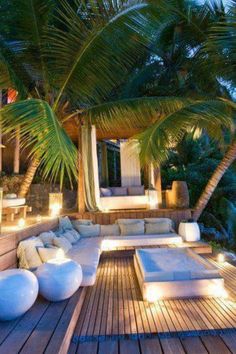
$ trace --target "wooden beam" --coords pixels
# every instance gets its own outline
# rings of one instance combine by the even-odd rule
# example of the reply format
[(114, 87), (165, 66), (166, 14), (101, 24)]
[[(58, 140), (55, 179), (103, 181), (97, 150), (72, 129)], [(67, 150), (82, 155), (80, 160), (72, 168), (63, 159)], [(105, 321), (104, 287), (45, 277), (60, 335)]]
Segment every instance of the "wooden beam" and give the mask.
[(14, 166), (13, 170), (14, 174), (19, 174), (20, 170), (20, 128), (19, 126), (16, 130), (15, 146), (14, 153)]
[(78, 124), (78, 182), (77, 197), (77, 201), (78, 209), (79, 213), (84, 213), (85, 211), (85, 199), (84, 192), (85, 194), (84, 187), (84, 174), (83, 170), (82, 153), (82, 145), (81, 126), (81, 122), (79, 119)]
[(158, 200), (158, 204), (159, 208), (162, 207), (162, 191), (161, 174), (161, 168), (159, 167), (155, 167), (154, 170), (154, 177), (155, 187), (157, 191)]
[(106, 186), (107, 187), (109, 182), (108, 169), (107, 149), (107, 144), (103, 141), (101, 143), (101, 178), (102, 186)]

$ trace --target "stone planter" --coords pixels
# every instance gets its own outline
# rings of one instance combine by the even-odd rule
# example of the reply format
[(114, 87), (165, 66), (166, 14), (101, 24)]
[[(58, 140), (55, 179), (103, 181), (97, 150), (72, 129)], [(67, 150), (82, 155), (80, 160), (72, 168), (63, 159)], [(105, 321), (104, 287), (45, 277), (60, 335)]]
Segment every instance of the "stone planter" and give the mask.
[(184, 241), (189, 242), (196, 242), (200, 240), (200, 230), (197, 222), (180, 222), (179, 226), (178, 233), (183, 239)]

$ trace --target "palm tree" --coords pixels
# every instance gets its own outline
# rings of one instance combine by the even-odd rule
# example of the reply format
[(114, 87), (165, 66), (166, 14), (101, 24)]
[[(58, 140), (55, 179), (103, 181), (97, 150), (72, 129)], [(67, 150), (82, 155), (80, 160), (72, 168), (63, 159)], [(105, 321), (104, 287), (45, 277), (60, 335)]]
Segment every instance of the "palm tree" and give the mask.
[(20, 125), (22, 147), (30, 149), (29, 157), (31, 161), (20, 191), (20, 195), (25, 195), (36, 171), (40, 166), (44, 178), (56, 179), (59, 175), (61, 187), (66, 172), (71, 182), (77, 173), (77, 150), (64, 128), (65, 122), (76, 117), (97, 124), (102, 129), (140, 128), (148, 127), (138, 138), (141, 144), (141, 155), (144, 161), (155, 161), (166, 155), (167, 148), (180, 140), (186, 130), (198, 128), (216, 132), (221, 136), (222, 128), (231, 126), (230, 116), (231, 109), (227, 100), (212, 98), (208, 100), (201, 95), (190, 99), (183, 94), (179, 97), (159, 97), (152, 95), (139, 95), (122, 94), (124, 85), (136, 64), (142, 62), (151, 57), (149, 50), (163, 20), (160, 15), (160, 8), (146, 3), (139, 3), (130, 7), (127, 3), (118, 3), (111, 1), (85, 1), (23, 0), (7, 0), (8, 17), (2, 16), (0, 44), (0, 88), (13, 87), (18, 91), (18, 101), (13, 104), (5, 106), (1, 111), (3, 132), (13, 134)]

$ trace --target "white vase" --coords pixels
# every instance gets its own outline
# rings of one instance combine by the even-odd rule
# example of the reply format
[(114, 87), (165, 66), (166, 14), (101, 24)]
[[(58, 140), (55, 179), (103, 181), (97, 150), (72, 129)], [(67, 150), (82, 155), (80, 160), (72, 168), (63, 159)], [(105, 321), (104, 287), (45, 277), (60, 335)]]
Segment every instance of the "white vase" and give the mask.
[(43, 264), (37, 269), (36, 274), (39, 284), (39, 293), (45, 298), (50, 301), (59, 301), (64, 300), (72, 296), (76, 291), (79, 287), (82, 281), (82, 271), (81, 266), (72, 260), (68, 259), (55, 259)]
[(196, 242), (200, 240), (200, 230), (197, 222), (180, 222), (178, 232), (181, 237), (182, 237), (184, 241), (189, 242)]
[(38, 293), (38, 283), (37, 279), (34, 274), (29, 271), (20, 269), (13, 269), (0, 272), (0, 320), (12, 320), (24, 314), (34, 303), (37, 297)]

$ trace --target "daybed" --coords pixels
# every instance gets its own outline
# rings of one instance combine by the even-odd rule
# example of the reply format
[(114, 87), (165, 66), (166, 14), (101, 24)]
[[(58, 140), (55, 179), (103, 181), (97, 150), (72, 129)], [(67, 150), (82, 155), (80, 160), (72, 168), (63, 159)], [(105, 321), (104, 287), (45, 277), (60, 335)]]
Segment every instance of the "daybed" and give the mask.
[(100, 188), (100, 192), (101, 194), (100, 199), (100, 203), (103, 210), (110, 209), (108, 210), (131, 209), (144, 209), (148, 208), (149, 204), (149, 199), (148, 195), (145, 191), (143, 186), (134, 186), (132, 187), (120, 187), (104, 188)]
[(54, 232), (43, 233), (36, 237), (25, 240), (19, 244), (17, 253), (20, 267), (30, 269), (36, 269), (39, 265), (48, 260), (56, 257), (60, 246), (65, 251), (66, 257), (74, 260), (81, 265), (83, 274), (82, 286), (90, 286), (94, 284), (96, 279), (96, 274), (101, 252), (108, 249), (125, 246), (141, 246), (180, 243), (182, 242), (182, 238), (174, 232), (171, 219), (165, 218), (131, 219), (118, 219), (114, 225), (93, 225), (90, 220), (76, 220), (71, 223), (68, 217), (60, 219), (59, 229)]

